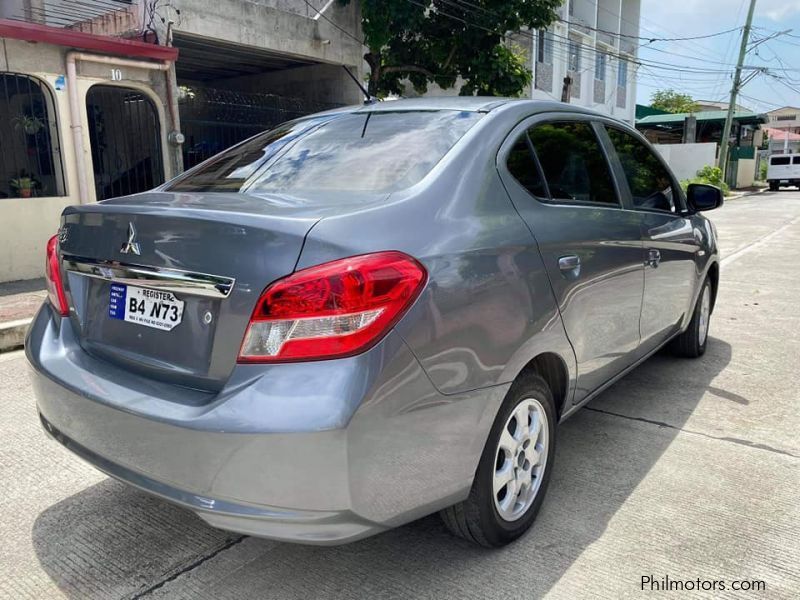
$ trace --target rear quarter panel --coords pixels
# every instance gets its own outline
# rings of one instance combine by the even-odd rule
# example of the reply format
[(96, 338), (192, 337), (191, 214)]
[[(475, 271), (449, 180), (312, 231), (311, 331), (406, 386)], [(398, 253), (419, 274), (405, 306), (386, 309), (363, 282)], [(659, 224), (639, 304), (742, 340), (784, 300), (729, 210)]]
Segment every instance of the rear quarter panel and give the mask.
[(419, 184), (390, 198), (385, 206), (321, 220), (309, 233), (298, 264), (298, 269), (349, 255), (382, 250), (401, 250), (423, 262), (430, 276), (425, 290), (396, 328), (409, 345), (437, 389), (444, 394), (454, 394), (511, 382), (530, 359), (542, 352), (554, 352), (563, 358), (571, 383), (574, 376), (574, 358), (562, 326), (543, 265), (533, 237), (511, 203), (496, 171), (495, 160), (500, 145), (515, 123), (531, 112), (528, 107), (512, 105), (507, 109), (496, 109), (475, 126)]

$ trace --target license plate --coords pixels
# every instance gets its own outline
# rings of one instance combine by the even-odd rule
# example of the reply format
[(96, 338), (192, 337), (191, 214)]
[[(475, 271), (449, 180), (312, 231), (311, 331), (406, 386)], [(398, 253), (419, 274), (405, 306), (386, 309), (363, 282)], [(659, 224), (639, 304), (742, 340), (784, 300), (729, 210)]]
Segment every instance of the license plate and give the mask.
[(166, 331), (170, 331), (181, 322), (184, 308), (184, 301), (178, 299), (170, 292), (156, 290), (121, 284), (112, 284), (110, 288), (109, 305), (109, 317)]

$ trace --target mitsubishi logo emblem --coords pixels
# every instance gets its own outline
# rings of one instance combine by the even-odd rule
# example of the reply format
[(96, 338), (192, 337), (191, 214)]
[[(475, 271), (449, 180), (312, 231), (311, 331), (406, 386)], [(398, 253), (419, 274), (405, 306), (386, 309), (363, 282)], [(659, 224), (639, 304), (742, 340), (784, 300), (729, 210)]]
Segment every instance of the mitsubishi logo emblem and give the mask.
[(124, 243), (120, 249), (120, 252), (124, 254), (132, 253), (138, 256), (141, 254), (139, 243), (136, 240), (136, 231), (134, 226), (132, 222), (129, 222), (128, 231), (128, 239), (126, 243)]

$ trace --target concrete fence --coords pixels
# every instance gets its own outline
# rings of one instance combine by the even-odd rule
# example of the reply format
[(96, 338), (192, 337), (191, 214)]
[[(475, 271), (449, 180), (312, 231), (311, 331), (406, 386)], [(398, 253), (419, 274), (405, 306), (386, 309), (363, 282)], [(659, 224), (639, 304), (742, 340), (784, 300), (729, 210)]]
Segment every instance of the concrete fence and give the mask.
[(690, 179), (696, 176), (697, 171), (707, 166), (716, 164), (717, 143), (709, 143), (677, 144), (656, 144), (655, 147), (671, 168), (679, 180)]

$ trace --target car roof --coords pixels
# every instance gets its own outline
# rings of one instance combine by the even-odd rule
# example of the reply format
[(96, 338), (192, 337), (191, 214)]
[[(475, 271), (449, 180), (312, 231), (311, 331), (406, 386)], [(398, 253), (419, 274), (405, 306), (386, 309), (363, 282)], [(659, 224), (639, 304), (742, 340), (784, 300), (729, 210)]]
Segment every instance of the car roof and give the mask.
[(444, 110), (463, 111), (489, 113), (499, 108), (505, 108), (520, 107), (529, 109), (531, 114), (544, 112), (565, 113), (574, 113), (597, 117), (601, 117), (618, 121), (624, 125), (630, 125), (614, 117), (601, 113), (593, 109), (562, 102), (546, 100), (535, 100), (524, 98), (514, 98), (487, 96), (437, 96), (431, 97), (403, 98), (380, 101), (358, 105), (345, 106), (301, 117), (302, 119), (330, 115), (375, 112), (431, 111)]
[(401, 98), (366, 104), (358, 109), (358, 112), (367, 111), (392, 111), (435, 110), (453, 110), (477, 112), (486, 112), (514, 100), (509, 98), (486, 96), (440, 96), (434, 97)]
[(519, 106), (524, 105), (529, 107), (536, 112), (568, 112), (585, 114), (595, 116), (606, 116), (593, 109), (555, 101), (486, 96), (439, 96), (431, 97), (404, 98), (393, 100), (386, 100), (357, 107), (348, 107), (351, 112), (386, 112), (433, 110), (452, 110), (478, 112), (489, 112), (501, 107)]

